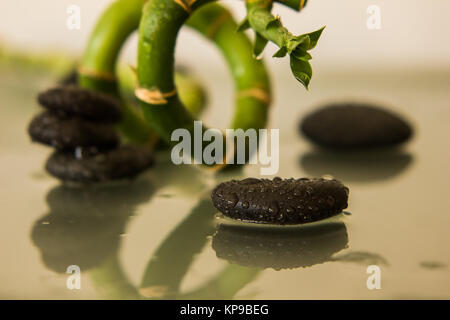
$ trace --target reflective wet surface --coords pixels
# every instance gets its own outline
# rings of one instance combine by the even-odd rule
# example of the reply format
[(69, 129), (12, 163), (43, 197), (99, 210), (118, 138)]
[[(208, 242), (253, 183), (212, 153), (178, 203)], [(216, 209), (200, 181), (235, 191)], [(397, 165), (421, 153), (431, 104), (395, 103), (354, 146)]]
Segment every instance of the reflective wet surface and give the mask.
[[(26, 132), (27, 121), (38, 111), (34, 96), (38, 90), (49, 85), (54, 80), (42, 75), (2, 67), (0, 75), (0, 93), (2, 104), (0, 111), (1, 192), (0, 255), (0, 298), (87, 299), (110, 298), (211, 298), (273, 299), (358, 298), (366, 299), (389, 298), (450, 298), (450, 201), (447, 193), (450, 188), (450, 154), (448, 148), (450, 109), (450, 73), (386, 74), (357, 72), (349, 74), (318, 72), (311, 92), (305, 93), (292, 78), (275, 75), (276, 100), (272, 113), (271, 127), (280, 129), (280, 168), (278, 176), (293, 177), (332, 175), (350, 188), (349, 206), (345, 213), (323, 222), (301, 226), (275, 227), (249, 225), (231, 221), (218, 215), (209, 198), (210, 191), (217, 183), (232, 178), (259, 177), (259, 166), (248, 166), (244, 171), (218, 175), (190, 166), (173, 166), (167, 153), (159, 153), (157, 165), (134, 181), (84, 187), (60, 184), (43, 170), (44, 162), (51, 150), (29, 142)], [(383, 103), (404, 115), (413, 123), (416, 132), (412, 141), (402, 149), (348, 154), (337, 154), (314, 148), (298, 134), (297, 125), (301, 116), (322, 103), (347, 97)], [(219, 76), (209, 83), (213, 104), (204, 117), (207, 122), (221, 128), (225, 126), (232, 92), (230, 80)], [(368, 290), (366, 283), (369, 276), (366, 272), (368, 265), (378, 265), (381, 271), (381, 290)], [(69, 274), (64, 273), (71, 264), (81, 268), (81, 290), (69, 290), (66, 285)]]

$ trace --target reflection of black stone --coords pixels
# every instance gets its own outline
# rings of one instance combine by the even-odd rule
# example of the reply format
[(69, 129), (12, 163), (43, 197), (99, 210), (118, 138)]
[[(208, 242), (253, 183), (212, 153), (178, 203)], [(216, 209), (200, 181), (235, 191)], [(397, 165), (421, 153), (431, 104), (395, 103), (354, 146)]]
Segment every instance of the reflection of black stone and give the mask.
[(383, 152), (367, 152), (337, 153), (322, 151), (316, 151), (304, 154), (300, 157), (300, 163), (303, 169), (308, 175), (313, 176), (331, 175), (336, 178), (349, 182), (362, 182), (377, 181), (391, 178), (399, 174), (407, 168), (413, 162), (413, 158), (409, 153), (391, 152), (387, 151)]
[(219, 184), (213, 191), (211, 196), (215, 207), (225, 215), (234, 219), (256, 223), (285, 224), (302, 224), (321, 220), (337, 214), (347, 207), (349, 189), (337, 180), (303, 178), (297, 179), (282, 179), (277, 177), (272, 180), (249, 178), (239, 181), (233, 180)]
[(221, 224), (213, 237), (212, 246), (218, 257), (243, 266), (278, 269), (305, 267), (330, 261), (332, 255), (347, 247), (348, 241), (347, 231), (344, 223), (325, 223), (315, 226), (306, 226), (291, 228), (249, 227)]
[(386, 147), (398, 145), (408, 140), (412, 134), (412, 128), (404, 119), (390, 111), (377, 106), (361, 103), (343, 103), (327, 105), (306, 116), (301, 123), (299, 128), (304, 135), (317, 145), (328, 148), (340, 150), (357, 149), (364, 149), (378, 147)]
[(138, 204), (149, 200), (154, 190), (147, 181), (140, 180), (129, 184), (75, 188), (64, 186), (59, 186), (51, 190), (47, 196), (47, 202), (50, 208), (50, 213), (37, 220), (32, 228), (31, 239), (40, 250), (44, 264), (51, 270), (61, 273), (65, 272), (69, 265), (78, 265), (83, 271), (97, 266), (118, 250), (121, 235), (129, 218), (134, 212)]

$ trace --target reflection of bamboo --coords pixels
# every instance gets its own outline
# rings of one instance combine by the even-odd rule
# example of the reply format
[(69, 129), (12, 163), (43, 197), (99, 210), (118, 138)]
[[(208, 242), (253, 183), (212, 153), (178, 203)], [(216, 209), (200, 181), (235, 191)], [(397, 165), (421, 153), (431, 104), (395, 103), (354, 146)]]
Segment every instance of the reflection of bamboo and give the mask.
[(121, 268), (118, 256), (116, 252), (99, 266), (89, 271), (89, 276), (97, 291), (100, 293), (101, 297), (108, 299), (139, 299), (140, 296), (136, 289), (129, 281)]
[(202, 286), (188, 293), (177, 296), (180, 299), (231, 299), (243, 288), (257, 277), (261, 271), (261, 269), (244, 267), (230, 264), (223, 269), (219, 274)]
[(146, 297), (153, 298), (198, 299), (230, 299), (241, 289), (255, 278), (260, 273), (258, 269), (229, 265), (211, 280), (196, 290), (185, 294), (179, 292), (180, 285), (194, 259), (195, 255), (199, 253), (207, 241), (207, 237), (215, 231), (213, 220), (216, 210), (209, 199), (203, 199), (192, 210), (190, 214), (164, 241), (150, 260), (144, 274), (139, 292)]
[(142, 279), (140, 292), (145, 296), (152, 297), (159, 295), (171, 295), (178, 292), (180, 284), (195, 256), (201, 251), (207, 240), (207, 236), (214, 232), (214, 227), (212, 221), (215, 211), (215, 209), (209, 199), (204, 199), (194, 208), (189, 215), (164, 241), (150, 260), (147, 266)]

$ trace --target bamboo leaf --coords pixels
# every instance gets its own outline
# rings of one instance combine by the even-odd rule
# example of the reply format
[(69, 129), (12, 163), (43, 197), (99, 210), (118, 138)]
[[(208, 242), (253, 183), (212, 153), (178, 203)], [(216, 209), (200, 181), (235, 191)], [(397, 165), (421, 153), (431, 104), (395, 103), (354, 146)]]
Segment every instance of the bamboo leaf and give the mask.
[(311, 54), (302, 48), (301, 47), (297, 47), (291, 54), (292, 55), (296, 57), (296, 58), (301, 60), (308, 61), (312, 59), (312, 58)]
[(310, 63), (301, 59), (296, 58), (293, 54), (290, 57), (290, 62), (291, 70), (294, 76), (298, 81), (304, 85), (307, 90), (312, 76), (312, 69)]
[(250, 28), (250, 24), (247, 18), (245, 18), (239, 25), (237, 31), (240, 32), (244, 31)]
[(260, 56), (262, 53), (264, 49), (267, 44), (268, 40), (258, 34), (256, 34), (255, 37), (255, 41), (253, 49), (253, 53), (256, 58)]
[[(320, 29), (313, 32), (301, 35), (297, 37), (297, 39), (302, 40), (299, 44), (307, 50), (310, 50), (314, 48), (317, 44), (320, 37), (322, 33), (325, 28), (325, 26)], [(310, 40), (306, 41), (304, 40), (304, 38), (308, 38)]]
[(282, 57), (286, 56), (287, 52), (287, 48), (285, 47), (280, 48), (273, 56), (273, 57), (279, 58), (283, 58)]
[(267, 23), (265, 29), (268, 30), (270, 28), (277, 28), (282, 27), (282, 24), (280, 19), (277, 15), (277, 17), (275, 17), (270, 21)]

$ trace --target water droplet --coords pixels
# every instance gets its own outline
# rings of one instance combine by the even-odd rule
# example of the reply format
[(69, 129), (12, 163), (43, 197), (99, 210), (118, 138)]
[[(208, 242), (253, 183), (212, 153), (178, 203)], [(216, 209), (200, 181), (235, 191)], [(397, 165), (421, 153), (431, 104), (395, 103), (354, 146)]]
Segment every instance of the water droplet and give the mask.
[(287, 215), (291, 215), (295, 212), (294, 208), (293, 208), (289, 206), (287, 207), (286, 208), (286, 213)]
[(270, 214), (274, 215), (278, 214), (279, 210), (279, 206), (277, 202), (276, 201), (272, 201), (270, 204), (268, 209)]
[(226, 201), (228, 206), (233, 207), (236, 205), (239, 200), (237, 194), (235, 193), (233, 193), (228, 196), (230, 197), (227, 197)]

